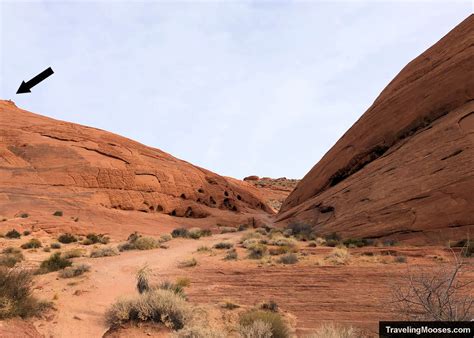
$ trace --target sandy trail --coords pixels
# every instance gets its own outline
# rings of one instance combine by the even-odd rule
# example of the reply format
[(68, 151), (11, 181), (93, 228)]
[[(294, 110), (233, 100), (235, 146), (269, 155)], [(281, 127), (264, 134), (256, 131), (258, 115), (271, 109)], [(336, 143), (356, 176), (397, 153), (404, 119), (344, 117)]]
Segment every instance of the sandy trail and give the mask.
[(153, 279), (158, 280), (161, 273), (166, 274), (179, 274), (179, 270), (186, 274), (185, 270), (177, 268), (177, 263), (181, 260), (189, 257), (199, 246), (206, 245), (211, 246), (217, 242), (227, 239), (234, 241), (242, 235), (236, 234), (217, 235), (197, 240), (175, 239), (169, 242), (169, 248), (144, 251), (137, 251), (123, 252), (118, 256), (93, 259), (89, 258), (76, 259), (76, 262), (91, 264), (91, 271), (82, 278), (68, 279), (59, 279), (56, 273), (52, 273), (39, 277), (37, 284), (41, 291), (40, 298), (57, 298), (56, 305), (58, 310), (48, 319), (35, 322), (38, 331), (46, 337), (100, 337), (109, 329), (104, 321), (104, 315), (107, 309), (118, 297), (123, 296), (135, 295), (135, 272), (146, 263), (153, 271)]

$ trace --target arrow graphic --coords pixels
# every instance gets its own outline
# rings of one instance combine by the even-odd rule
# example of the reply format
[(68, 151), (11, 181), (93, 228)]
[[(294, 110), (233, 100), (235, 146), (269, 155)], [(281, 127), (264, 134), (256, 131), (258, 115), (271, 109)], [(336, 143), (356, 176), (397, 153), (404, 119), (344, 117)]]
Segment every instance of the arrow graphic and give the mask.
[(31, 88), (32, 88), (53, 74), (54, 74), (54, 72), (51, 67), (50, 67), (45, 70), (28, 81), (27, 82), (23, 81), (18, 89), (16, 94), (29, 93), (31, 92)]

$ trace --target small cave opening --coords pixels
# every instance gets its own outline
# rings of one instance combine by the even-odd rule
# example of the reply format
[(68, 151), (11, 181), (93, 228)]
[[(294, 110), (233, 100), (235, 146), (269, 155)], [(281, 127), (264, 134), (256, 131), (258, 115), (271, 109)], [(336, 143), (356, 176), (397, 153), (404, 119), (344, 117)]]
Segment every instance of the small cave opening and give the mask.
[(224, 191), (224, 196), (227, 196), (225, 197), (229, 196), (229, 193), (227, 191)]
[(168, 215), (175, 216), (176, 216), (176, 210), (174, 210)]
[(199, 188), (198, 191), (198, 193), (204, 193), (204, 190), (201, 188)]
[(163, 212), (164, 210), (164, 209), (161, 205), (157, 205), (156, 210), (158, 212)]
[(183, 193), (179, 196), (183, 199), (186, 199), (186, 195)]
[(237, 199), (240, 200), (242, 200), (242, 197), (239, 195), (237, 195)]
[(150, 206), (149, 209), (151, 212), (154, 212), (155, 210), (154, 206)]
[(214, 205), (216, 204), (216, 201), (215, 200), (211, 195), (209, 199), (211, 204)]

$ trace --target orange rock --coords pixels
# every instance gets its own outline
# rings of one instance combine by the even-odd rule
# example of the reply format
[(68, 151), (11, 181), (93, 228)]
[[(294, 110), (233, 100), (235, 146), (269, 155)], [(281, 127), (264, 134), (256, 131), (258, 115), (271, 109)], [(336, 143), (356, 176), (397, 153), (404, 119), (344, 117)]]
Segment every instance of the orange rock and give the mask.
[(368, 110), (309, 172), (285, 201), (278, 216), (278, 220), (286, 223), (298, 220), (314, 224), (321, 234), (336, 231), (348, 236), (359, 237), (394, 237), (400, 240), (413, 240), (417, 242), (442, 242), (452, 238), (466, 237), (468, 232), (473, 232), (474, 182), (474, 16), (471, 15), (437, 43), (407, 65), (383, 91)]

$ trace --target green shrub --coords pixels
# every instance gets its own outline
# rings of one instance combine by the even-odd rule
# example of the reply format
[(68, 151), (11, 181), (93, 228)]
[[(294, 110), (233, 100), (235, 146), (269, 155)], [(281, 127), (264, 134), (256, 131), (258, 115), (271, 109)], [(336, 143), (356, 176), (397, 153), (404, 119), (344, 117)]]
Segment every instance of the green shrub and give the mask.
[(278, 255), (282, 255), (288, 253), (289, 253), (293, 250), (290, 247), (286, 246), (281, 246), (274, 248), (270, 248), (269, 250), (269, 254), (273, 256)]
[(5, 234), (5, 236), (6, 238), (11, 239), (17, 239), (21, 237), (21, 235), (17, 230), (13, 229), (9, 231)]
[(106, 313), (106, 318), (107, 322), (110, 327), (117, 327), (128, 322), (153, 322), (162, 324), (171, 329), (176, 330), (182, 329), (189, 321), (191, 316), (191, 311), (189, 306), (182, 297), (169, 290), (157, 289), (140, 294), (134, 298), (118, 300)]
[(312, 240), (316, 237), (315, 236), (312, 226), (310, 224), (300, 223), (292, 223), (288, 225), (287, 230), (291, 230), (291, 235), (301, 240)]
[(218, 249), (230, 249), (234, 246), (233, 245), (232, 243), (224, 242), (220, 242), (216, 244), (213, 247), (213, 248)]
[(90, 233), (86, 235), (86, 239), (82, 242), (83, 245), (100, 244), (108, 244), (110, 240), (110, 238), (109, 237), (102, 234), (101, 234)]
[(23, 236), (27, 236), (31, 234), (31, 231), (27, 230), (26, 230), (24, 231), (23, 232)]
[(224, 260), (236, 260), (238, 259), (238, 255), (236, 250), (234, 249), (236, 248), (232, 249), (228, 251), (227, 252), (225, 258), (224, 256)]
[(310, 247), (317, 247), (318, 246), (316, 242), (317, 241), (310, 241), (307, 246)]
[(51, 243), (50, 247), (53, 249), (59, 249), (61, 248), (61, 244), (56, 242), (55, 243)]
[(284, 255), (279, 258), (278, 262), (284, 264), (294, 264), (298, 262), (298, 258), (296, 254), (292, 253), (289, 253)]
[(117, 248), (111, 247), (104, 247), (102, 248), (97, 248), (92, 250), (90, 254), (90, 257), (93, 258), (106, 257), (115, 256), (119, 255), (119, 250), (118, 252)]
[(272, 338), (271, 325), (261, 320), (257, 320), (247, 325), (240, 325), (238, 328), (239, 333), (239, 337), (246, 338)]
[(154, 238), (150, 237), (145, 237), (141, 236), (137, 235), (139, 236), (130, 236), (128, 242), (120, 244), (117, 248), (121, 251), (134, 250), (149, 250), (154, 249), (160, 247), (160, 241)]
[(241, 306), (231, 301), (227, 300), (226, 301), (225, 300), (221, 306), (222, 308), (230, 310), (233, 310), (237, 308), (241, 308), (239, 307)]
[(58, 240), (60, 243), (67, 244), (75, 242), (77, 242), (77, 237), (69, 233), (63, 233), (65, 234), (61, 234), (58, 238)]
[(29, 216), (29, 214), (27, 213), (21, 213), (20, 216), (22, 218), (28, 218)]
[(24, 270), (0, 268), (0, 319), (4, 319), (14, 317), (20, 317), (25, 318), (38, 315), (52, 305), (49, 303), (38, 301), (32, 294), (32, 288), (33, 282), (31, 274)]
[(249, 253), (248, 258), (253, 259), (260, 259), (265, 255), (267, 251), (267, 247), (265, 245), (261, 244), (255, 244), (253, 245), (252, 245), (247, 248), (248, 252)]
[(256, 322), (262, 322), (270, 326), (271, 336), (269, 337), (276, 338), (289, 338), (289, 329), (287, 325), (282, 318), (280, 314), (274, 312), (259, 310), (252, 310), (245, 313), (240, 316), (240, 326), (243, 330), (246, 327), (251, 326)]
[(201, 236), (202, 231), (201, 229), (197, 227), (192, 227), (194, 228), (189, 229), (188, 233), (188, 237), (194, 239), (199, 239)]
[(21, 245), (22, 250), (23, 249), (27, 249), (38, 248), (42, 247), (42, 243), (38, 239), (34, 238), (32, 239), (31, 239), (27, 242)]
[(254, 230), (256, 231), (255, 232), (260, 234), (264, 236), (268, 235), (267, 234), (267, 230), (264, 228), (258, 228)]
[(198, 246), (197, 252), (202, 253), (207, 252), (211, 252), (212, 250), (207, 246), (200, 246), (199, 248)]
[(189, 237), (189, 231), (185, 228), (176, 228), (171, 232), (171, 236), (174, 238), (180, 237), (187, 238)]
[(307, 338), (348, 338), (359, 337), (355, 331), (352, 327), (348, 327), (338, 326), (332, 323), (328, 323), (321, 326)]
[(168, 234), (164, 234), (160, 236), (160, 241), (164, 243), (165, 242), (167, 242), (171, 240), (172, 238), (172, 236)]
[(58, 210), (59, 211), (55, 211), (53, 214), (53, 216), (55, 216), (59, 217), (63, 216), (63, 212)]
[(49, 258), (43, 261), (40, 266), (38, 273), (46, 273), (56, 271), (63, 269), (72, 265), (71, 261), (65, 258), (61, 257), (61, 253), (57, 252), (53, 254), (49, 257)]
[(165, 281), (160, 284), (159, 283), (158, 289), (164, 290), (168, 290), (179, 296), (184, 299), (187, 299), (187, 297), (185, 293), (184, 286), (180, 284), (176, 283), (172, 283), (169, 281)]
[(348, 247), (362, 247), (366, 246), (373, 245), (373, 240), (367, 239), (352, 238), (348, 238), (343, 241), (343, 244)]
[(75, 266), (67, 267), (59, 272), (59, 276), (62, 278), (70, 278), (79, 276), (85, 273), (86, 272), (90, 271), (90, 266), (86, 264), (82, 264)]

